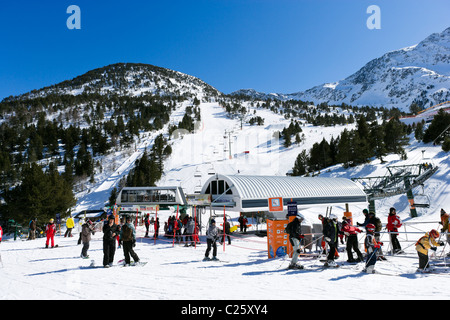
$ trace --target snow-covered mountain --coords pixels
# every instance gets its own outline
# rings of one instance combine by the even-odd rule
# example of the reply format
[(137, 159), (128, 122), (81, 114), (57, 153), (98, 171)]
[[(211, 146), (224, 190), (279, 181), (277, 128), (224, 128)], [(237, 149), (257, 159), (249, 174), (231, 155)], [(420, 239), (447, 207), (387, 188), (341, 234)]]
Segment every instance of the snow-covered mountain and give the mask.
[(414, 102), (425, 108), (436, 104), (450, 100), (450, 27), (440, 33), (434, 33), (416, 45), (387, 53), (380, 57), (369, 62), (355, 73), (340, 81), (319, 85), (305, 91), (289, 94), (268, 94), (260, 93), (250, 89), (236, 91), (232, 94), (241, 94), (257, 98), (288, 99), (296, 99), (318, 103), (325, 102), (332, 104), (368, 105), (373, 106), (396, 107), (404, 111), (408, 111), (410, 105)]
[(71, 80), (67, 80), (60, 83), (24, 94), (18, 97), (10, 97), (4, 100), (7, 101), (17, 99), (30, 99), (52, 95), (68, 95), (95, 94), (106, 95), (110, 94), (134, 96), (139, 96), (143, 94), (150, 94), (164, 96), (182, 96), (188, 98), (192, 97), (217, 96), (222, 95), (218, 90), (196, 77), (172, 70), (147, 64), (129, 63), (117, 63), (100, 68), (92, 70)]

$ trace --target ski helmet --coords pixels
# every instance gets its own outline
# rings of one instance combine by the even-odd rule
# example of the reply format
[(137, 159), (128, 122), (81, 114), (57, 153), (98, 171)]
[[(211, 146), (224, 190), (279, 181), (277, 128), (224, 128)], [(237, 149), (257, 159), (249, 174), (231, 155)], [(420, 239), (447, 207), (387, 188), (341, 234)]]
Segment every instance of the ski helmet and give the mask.
[(439, 236), (439, 232), (434, 229), (432, 229), (429, 234), (430, 236), (434, 238), (438, 238)]
[(375, 225), (371, 223), (370, 223), (366, 225), (366, 230), (369, 232), (373, 233), (375, 230)]
[(296, 219), (297, 217), (300, 221), (304, 221), (304, 216), (302, 214), (298, 213), (297, 212)]
[(337, 220), (338, 219), (336, 215), (334, 214), (330, 214), (329, 218), (332, 220)]

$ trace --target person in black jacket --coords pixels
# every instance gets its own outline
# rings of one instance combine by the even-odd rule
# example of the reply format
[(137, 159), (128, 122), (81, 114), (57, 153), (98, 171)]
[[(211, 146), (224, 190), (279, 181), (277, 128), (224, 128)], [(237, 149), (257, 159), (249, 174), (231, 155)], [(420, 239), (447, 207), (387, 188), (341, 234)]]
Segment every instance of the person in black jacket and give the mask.
[(334, 260), (338, 245), (338, 237), (340, 230), (337, 220), (337, 215), (331, 214), (329, 218), (323, 227), (323, 231), (324, 239), (327, 243), (329, 247), (329, 253), (328, 251), (327, 261), (324, 266), (336, 266), (336, 262)]
[(286, 227), (286, 231), (289, 235), (289, 240), (293, 247), (293, 252), (292, 259), (288, 268), (291, 269), (303, 269), (302, 265), (298, 263), (298, 258), (300, 251), (300, 242), (304, 237), (301, 231), (301, 222), (305, 219), (302, 215), (298, 213), (295, 219), (290, 222)]
[(108, 216), (108, 223), (104, 225), (103, 230), (104, 235), (103, 238), (103, 251), (104, 255), (103, 260), (103, 266), (106, 268), (111, 267), (113, 263), (116, 247), (115, 242), (116, 244), (116, 238), (119, 233), (118, 227), (115, 223), (115, 219), (113, 215)]

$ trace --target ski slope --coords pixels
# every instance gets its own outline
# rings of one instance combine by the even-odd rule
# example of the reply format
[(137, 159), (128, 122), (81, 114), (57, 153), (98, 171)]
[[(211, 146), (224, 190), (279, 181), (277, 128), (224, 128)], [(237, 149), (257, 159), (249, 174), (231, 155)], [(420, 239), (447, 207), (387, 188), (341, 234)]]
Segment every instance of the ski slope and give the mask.
[[(386, 175), (386, 166), (429, 162), (440, 168), (427, 182), (422, 189), (413, 191), (429, 195), (430, 208), (418, 208), (419, 218), (409, 219), (409, 206), (405, 195), (376, 201), (377, 215), (385, 224), (389, 207), (394, 206), (406, 226), (399, 238), (406, 254), (397, 256), (386, 255), (388, 261), (379, 261), (374, 268), (383, 274), (361, 274), (364, 264), (346, 265), (346, 252), (341, 252), (338, 260), (343, 266), (337, 269), (322, 269), (323, 262), (312, 256), (301, 256), (299, 261), (305, 266), (305, 270), (298, 271), (288, 270), (289, 258), (267, 259), (267, 238), (257, 236), (251, 232), (245, 235), (238, 233), (234, 234), (231, 245), (218, 246), (218, 262), (202, 262), (206, 246), (203, 228), (198, 247), (184, 247), (162, 237), (157, 241), (144, 237), (144, 227), (138, 226), (136, 252), (143, 261), (148, 262), (145, 266), (124, 268), (116, 265), (123, 257), (122, 249), (116, 251), (114, 268), (87, 268), (93, 259), (98, 267), (102, 265), (102, 233), (98, 232), (93, 238), (89, 251), (90, 260), (80, 259), (81, 245), (77, 245), (78, 230), (73, 238), (55, 237), (59, 248), (44, 250), (45, 238), (28, 241), (5, 239), (0, 244), (1, 263), (0, 268), (0, 300), (26, 299), (63, 300), (99, 299), (204, 300), (253, 300), (410, 299), (436, 300), (450, 297), (446, 284), (450, 281), (449, 267), (436, 267), (441, 274), (417, 274), (418, 258), (414, 248), (414, 242), (431, 229), (439, 229), (439, 208), (450, 211), (449, 167), (450, 161), (448, 153), (442, 152), (441, 148), (415, 142), (407, 149), (408, 160), (400, 160), (398, 155), (390, 155), (385, 158), (388, 162), (381, 164), (377, 159), (368, 164), (345, 170), (339, 165), (323, 171), (320, 176), (343, 177), (349, 178)], [(282, 145), (282, 141), (273, 138), (273, 132), (281, 129), (290, 123), (281, 116), (263, 109), (256, 109), (257, 114), (266, 119), (263, 126), (240, 126), (239, 119), (229, 119), (221, 107), (214, 103), (201, 103), (202, 123), (197, 132), (172, 140), (173, 155), (165, 162), (166, 172), (160, 184), (182, 186), (187, 194), (207, 180), (211, 171), (224, 174), (236, 173), (249, 174), (283, 175), (292, 168), (296, 156), (304, 148), (309, 150), (313, 143), (336, 136), (343, 130), (343, 126), (324, 128), (304, 126), (305, 141), (286, 149)], [(157, 133), (150, 135), (143, 134), (134, 151), (114, 156), (118, 165), (116, 169), (96, 177), (97, 183), (89, 193), (78, 194), (79, 202), (74, 211), (101, 208), (109, 196), (111, 188), (133, 167), (133, 163), (152, 142)], [(302, 211), (307, 223), (318, 223), (318, 213), (325, 214), (326, 207), (318, 207)], [(447, 245), (438, 249), (432, 257), (432, 265), (443, 264), (450, 247)], [(354, 221), (363, 222), (362, 206), (350, 205)], [(390, 249), (388, 236), (384, 234), (382, 238), (385, 254)], [(333, 212), (340, 218), (344, 211), (343, 206), (333, 206)], [(183, 106), (174, 113), (174, 122), (184, 114)], [(229, 157), (229, 141), (224, 131), (230, 132), (232, 160)], [(161, 214), (161, 230), (169, 214)], [(238, 213), (228, 212), (236, 225)], [(359, 234), (360, 249), (365, 235)], [(202, 177), (194, 177), (194, 172), (200, 172)], [(211, 215), (208, 209), (203, 222)], [(265, 229), (265, 225), (258, 225), (259, 230)]]

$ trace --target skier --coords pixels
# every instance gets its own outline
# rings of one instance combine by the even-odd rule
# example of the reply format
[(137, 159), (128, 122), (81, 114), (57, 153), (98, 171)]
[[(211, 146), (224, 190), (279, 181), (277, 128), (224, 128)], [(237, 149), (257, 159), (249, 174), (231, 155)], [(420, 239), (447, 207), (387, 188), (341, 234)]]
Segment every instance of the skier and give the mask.
[(400, 227), (402, 226), (402, 222), (400, 218), (396, 213), (396, 209), (392, 207), (391, 206), (389, 213), (388, 220), (388, 224), (386, 225), (386, 229), (390, 232), (390, 236), (393, 252), (395, 254), (399, 254), (404, 252), (401, 250), (401, 246), (397, 238), (398, 234), (397, 232)]
[[(216, 223), (214, 219), (212, 219), (211, 218), (209, 227), (207, 231), (206, 230), (207, 240), (207, 247), (203, 261), (207, 261), (211, 260), (215, 261), (219, 259), (216, 258), (217, 252), (217, 248), (216, 241), (218, 240), (219, 236), (219, 230), (216, 226)], [(213, 251), (213, 255), (212, 259), (209, 258), (209, 254), (211, 250), (212, 247)]]
[(323, 233), (324, 239), (327, 243), (329, 247), (329, 251), (327, 259), (325, 266), (336, 267), (337, 265), (335, 261), (338, 244), (339, 226), (337, 221), (337, 217), (335, 214), (331, 214), (329, 218), (324, 225)]
[(246, 233), (247, 229), (247, 225), (248, 221), (247, 218), (241, 215), (238, 219), (238, 221), (240, 225), (240, 231), (244, 233)]
[(54, 220), (53, 218), (49, 220), (49, 222), (46, 227), (46, 246), (44, 247), (48, 248), (49, 244), (50, 240), (51, 242), (51, 248), (54, 248), (55, 246), (54, 241), (54, 237), (56, 233), (56, 225), (54, 224)]
[(197, 244), (200, 244), (199, 235), (199, 227), (198, 222), (194, 222), (195, 224), (193, 237), (193, 241)]
[(357, 222), (357, 226), (361, 227), (365, 227), (369, 222), (369, 211), (367, 209), (363, 209), (363, 211), (362, 211), (365, 217), (365, 219), (363, 223), (361, 223)]
[(113, 263), (116, 246), (115, 247), (116, 237), (118, 234), (118, 227), (115, 223), (115, 217), (111, 214), (108, 218), (108, 222), (104, 225), (103, 230), (104, 235), (103, 236), (103, 251), (104, 255), (103, 260), (103, 267), (107, 268), (111, 267)]
[(418, 254), (419, 258), (419, 266), (418, 271), (425, 272), (429, 271), (429, 260), (428, 253), (429, 249), (436, 251), (436, 247), (444, 245), (443, 241), (436, 242), (436, 239), (439, 238), (439, 232), (433, 229), (418, 240), (416, 244), (416, 250)]
[(150, 223), (149, 214), (147, 214), (144, 219), (144, 223), (146, 230), (145, 236), (143, 237), (149, 237), (148, 232), (149, 234), (149, 229)]
[(127, 216), (126, 222), (122, 227), (120, 233), (120, 242), (122, 243), (125, 260), (125, 266), (129, 266), (131, 261), (130, 256), (134, 259), (135, 264), (139, 264), (140, 259), (133, 249), (136, 244), (136, 234), (135, 229), (131, 221), (132, 221), (131, 216)]
[[(359, 262), (363, 261), (363, 257), (358, 247), (358, 241), (357, 234), (362, 232), (359, 228), (350, 225), (350, 219), (346, 219), (344, 216), (343, 220), (342, 227), (343, 234), (347, 236), (347, 242), (346, 249), (348, 258), (347, 262)], [(354, 250), (358, 257), (355, 261), (353, 258), (352, 248)]]
[[(449, 214), (442, 208), (441, 207), (440, 214), (441, 221), (439, 222), (442, 226), (441, 232), (443, 233), (447, 233), (446, 239), (448, 244), (450, 244), (450, 233)], [(446, 256), (450, 256), (450, 252), (449, 254)]]
[(93, 229), (93, 224), (91, 220), (87, 220), (82, 226), (82, 229), (80, 234), (80, 238), (83, 245), (81, 253), (81, 258), (87, 259), (89, 257), (87, 253), (89, 246), (91, 238), (91, 234), (93, 235), (96, 233)]
[(1, 244), (3, 233), (3, 231), (1, 225), (0, 226), (0, 242)]
[[(228, 245), (231, 245), (230, 228), (230, 224), (228, 220), (225, 220), (225, 227), (223, 231), (224, 232), (226, 236), (228, 241)], [(220, 244), (223, 244), (224, 238), (223, 234), (220, 241)]]
[(285, 231), (289, 234), (289, 240), (293, 247), (293, 252), (292, 259), (287, 269), (303, 269), (302, 265), (298, 263), (298, 257), (300, 253), (300, 242), (304, 237), (301, 232), (301, 223), (305, 218), (299, 213), (297, 213), (296, 217), (290, 222), (288, 224)]
[(193, 241), (193, 235), (195, 228), (195, 223), (192, 217), (188, 217), (186, 224), (185, 231), (185, 236), (186, 234), (185, 241), (185, 247), (187, 247), (189, 246), (188, 241), (189, 243), (189, 239), (191, 243), (190, 245), (193, 246), (195, 245)]
[(159, 218), (156, 218), (155, 222), (154, 223), (154, 238), (156, 238), (157, 240), (159, 233), (159, 229), (160, 225)]
[[(374, 235), (377, 242), (381, 241), (380, 240), (380, 232), (382, 229), (382, 225), (381, 220), (377, 217), (376, 216), (374, 212), (370, 211), (367, 216), (368, 221), (366, 225), (369, 224), (373, 224), (375, 227), (375, 231)], [(376, 253), (377, 257), (377, 260), (386, 260), (383, 253), (381, 246), (377, 251)]]
[(30, 221), (29, 226), (29, 236), (28, 240), (34, 240), (36, 237), (36, 231), (37, 227), (36, 222), (36, 218), (34, 218)]
[(378, 251), (383, 244), (382, 242), (377, 241), (374, 234), (376, 229), (375, 225), (374, 225), (370, 223), (366, 225), (366, 232), (367, 230), (365, 241), (365, 246), (367, 250), (367, 257), (365, 267), (363, 271), (367, 273), (375, 273), (374, 267), (377, 260), (376, 252)]
[(74, 228), (75, 224), (73, 219), (70, 215), (66, 222), (66, 229), (67, 227), (64, 237), (72, 237), (72, 229)]
[(183, 226), (182, 222), (179, 218), (175, 218), (174, 222), (175, 236), (175, 243), (179, 243), (182, 242), (183, 239), (181, 235), (182, 234), (182, 230), (181, 232)]

